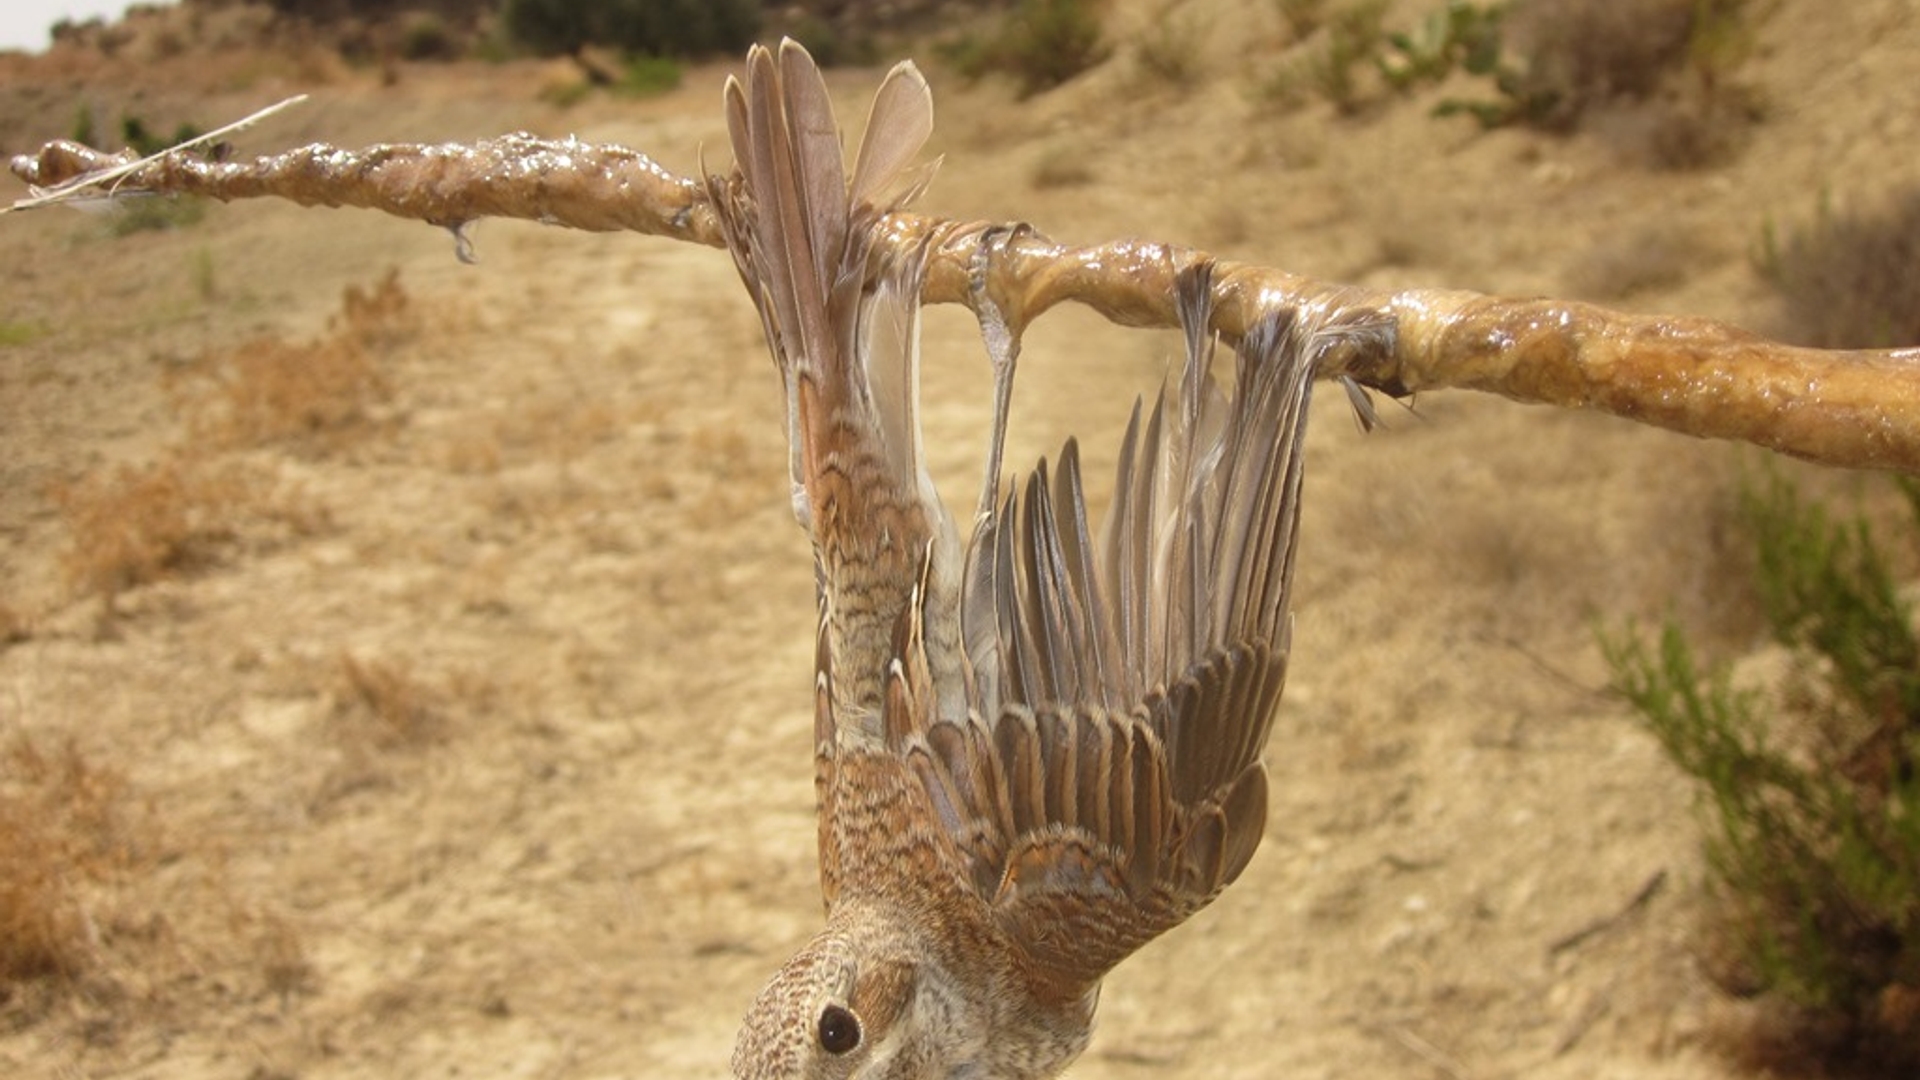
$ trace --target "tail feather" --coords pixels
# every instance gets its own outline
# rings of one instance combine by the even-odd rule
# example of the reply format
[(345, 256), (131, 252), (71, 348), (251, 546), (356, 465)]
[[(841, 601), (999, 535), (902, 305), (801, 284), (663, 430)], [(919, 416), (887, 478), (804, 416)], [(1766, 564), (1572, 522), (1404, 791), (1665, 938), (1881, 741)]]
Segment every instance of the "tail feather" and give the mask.
[[(931, 95), (911, 63), (893, 69), (878, 94), (850, 177), (825, 81), (804, 48), (788, 40), (775, 50), (751, 49), (744, 75), (727, 83), (725, 104), (737, 174), (708, 180), (727, 244), (759, 311), (783, 383), (796, 514), (814, 540), (822, 599), (830, 614), (827, 644), (835, 666), (835, 709), (853, 730), (876, 736), (895, 622), (906, 614), (921, 620), (930, 651), (946, 659), (932, 679), (943, 707), (963, 705), (957, 637), (958, 538), (925, 468), (918, 414), (918, 310), (926, 248), (876, 248), (881, 218), (919, 190), (901, 179), (931, 132)], [(914, 596), (923, 558), (930, 561), (922, 596)]]

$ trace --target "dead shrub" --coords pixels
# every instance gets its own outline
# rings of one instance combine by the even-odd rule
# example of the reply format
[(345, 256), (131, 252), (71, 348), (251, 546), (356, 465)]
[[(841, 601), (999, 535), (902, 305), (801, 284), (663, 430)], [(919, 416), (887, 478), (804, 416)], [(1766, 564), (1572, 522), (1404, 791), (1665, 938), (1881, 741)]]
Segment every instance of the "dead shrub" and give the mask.
[(0, 752), (0, 867), (6, 868), (0, 875), (0, 992), (23, 981), (77, 976), (91, 964), (97, 953), (96, 931), (82, 895), (84, 886), (117, 875), (135, 865), (145, 849), (127, 807), (126, 783), (118, 773), (88, 761), (71, 742), (56, 752), (46, 752), (23, 736)]
[(392, 352), (415, 337), (421, 327), (396, 271), (391, 271), (370, 291), (352, 285), (344, 291), (341, 312), (330, 320), (327, 335), (299, 345), (270, 338), (257, 339), (197, 365), (196, 372), (213, 384), (210, 392), (186, 394), (188, 407), (199, 414), (192, 422), (196, 441), (229, 446), (284, 444), (326, 449), (351, 433), (364, 431), (375, 422), (377, 409), (393, 392), (382, 365)]
[(1622, 97), (1645, 98), (1657, 90), (1667, 74), (1685, 61), (1698, 0), (1520, 0), (1511, 11), (1510, 24), (1517, 48), (1527, 59), (1525, 81), (1537, 91), (1552, 95), (1554, 119), (1569, 127), (1586, 108)]
[(67, 586), (76, 596), (97, 595), (111, 608), (118, 595), (126, 590), (217, 565), (247, 543), (270, 545), (291, 536), (310, 535), (324, 527), (325, 514), (307, 505), (297, 492), (284, 489), (270, 471), (240, 463), (217, 464), (176, 451), (147, 465), (124, 464), (50, 486), (49, 494), (68, 531), (70, 543), (62, 561)]
[(1798, 343), (1826, 348), (1882, 348), (1920, 344), (1920, 228), (1920, 188), (1915, 186), (1880, 204), (1840, 213), (1824, 200), (1813, 222), (1782, 237), (1769, 227), (1754, 258), (1757, 271), (1775, 290), (1779, 303), (1779, 336)]
[(124, 465), (54, 486), (50, 493), (72, 539), (63, 561), (68, 584), (76, 593), (104, 596), (108, 601), (127, 589), (214, 563), (237, 539), (236, 522), (243, 508), (260, 501), (256, 486), (240, 470), (210, 468), (201, 463), (173, 455), (143, 466)]

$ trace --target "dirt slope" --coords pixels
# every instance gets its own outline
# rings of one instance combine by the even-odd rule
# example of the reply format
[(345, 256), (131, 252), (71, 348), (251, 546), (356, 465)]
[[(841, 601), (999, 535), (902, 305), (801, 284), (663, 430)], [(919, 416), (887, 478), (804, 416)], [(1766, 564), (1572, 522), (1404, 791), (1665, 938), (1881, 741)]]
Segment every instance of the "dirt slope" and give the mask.
[[(82, 972), (66, 990), (29, 986), (0, 1003), (0, 1072), (20, 1077), (721, 1077), (737, 1017), (766, 974), (818, 924), (808, 743), (812, 602), (807, 550), (786, 509), (778, 403), (758, 324), (723, 254), (657, 241), (485, 222), (469, 267), (443, 233), (371, 214), (260, 205), (213, 207), (197, 225), (111, 239), (100, 219), (62, 212), (0, 218), (0, 604), (12, 629), (0, 654), (0, 790), (85, 832), (55, 897), (82, 927)], [(1077, 1077), (1512, 1077), (1712, 1080), (1733, 1074), (1706, 1044), (1730, 1012), (1700, 971), (1695, 830), (1688, 789), (1602, 686), (1590, 620), (1679, 616), (1727, 648), (1751, 641), (1750, 613), (1730, 573), (1729, 490), (1742, 452), (1608, 420), (1450, 393), (1423, 398), (1369, 437), (1330, 407), (1312, 431), (1293, 674), (1274, 746), (1270, 840), (1247, 874), (1214, 908), (1123, 966)], [(1127, 51), (1085, 80), (1027, 104), (933, 69), (944, 167), (925, 204), (932, 213), (1024, 219), (1063, 239), (1153, 236), (1340, 280), (1565, 295), (1608, 284), (1660, 237), (1686, 238), (1653, 283), (1609, 302), (1767, 325), (1747, 251), (1764, 225), (1919, 179), (1920, 23), (1905, 0), (1781, 0), (1746, 71), (1769, 113), (1737, 159), (1698, 173), (1650, 172), (1600, 134), (1559, 139), (1429, 118), (1425, 98), (1350, 120), (1319, 103), (1286, 113), (1252, 91), (1283, 39), (1270, 3), (1200, 0), (1208, 69), (1188, 90), (1141, 81)], [(62, 56), (0, 63), (0, 149), (14, 153), (69, 130), (77, 107), (208, 126), (299, 89), (314, 101), (242, 139), (245, 154), (302, 143), (475, 138), (517, 129), (627, 143), (684, 172), (724, 143), (717, 100), (725, 65), (690, 70), (683, 90), (648, 101), (541, 105), (542, 67), (400, 67), (385, 79), (304, 54), (291, 69), (228, 52), (101, 61)], [(1075, 431), (1104, 477), (1133, 396), (1155, 386), (1175, 341), (1069, 311), (1035, 328), (1018, 385), (1011, 463), (1029, 462)], [(929, 313), (927, 436), (951, 500), (972, 501), (988, 380), (964, 312)], [(148, 524), (183, 503), (192, 522), (176, 567), (103, 600), (76, 587), (73, 523), (87, 509)], [(249, 356), (312, 344), (308, 367), (358, 373), (341, 411), (284, 432), (235, 421)], [(343, 288), (374, 289), (393, 267), (404, 299), (353, 318), (340, 314)], [(857, 116), (877, 71), (833, 73), (847, 114)], [(1147, 33), (1147, 3), (1117, 4), (1120, 40)], [(117, 467), (158, 461), (154, 487), (112, 486)]]

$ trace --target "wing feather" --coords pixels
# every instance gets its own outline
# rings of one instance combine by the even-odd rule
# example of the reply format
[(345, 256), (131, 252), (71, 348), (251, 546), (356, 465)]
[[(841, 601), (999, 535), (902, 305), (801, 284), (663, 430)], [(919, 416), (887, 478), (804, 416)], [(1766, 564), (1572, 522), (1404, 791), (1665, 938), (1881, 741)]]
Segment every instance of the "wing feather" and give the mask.
[[(949, 769), (954, 782), (1006, 793), (997, 835), (962, 842), (980, 868), (987, 845), (995, 849), (1001, 871), (987, 900), (1054, 993), (1086, 992), (1120, 959), (1203, 906), (1245, 869), (1265, 829), (1268, 778), (1260, 761), (1282, 689), (1290, 640), (1288, 605), (1298, 528), (1304, 422), (1318, 349), (1316, 314), (1275, 311), (1238, 345), (1231, 399), (1211, 376), (1211, 275), (1204, 263), (1177, 279), (1188, 354), (1177, 378), (1150, 407), (1136, 404), (1120, 449), (1110, 515), (1097, 533), (1088, 526), (1077, 444), (1068, 443), (1051, 475), (1044, 464), (978, 525), (968, 553), (968, 597), (961, 609), (970, 664), (968, 718), (941, 718), (936, 725), (982, 729), (979, 740), (942, 738), (941, 744), (969, 756)], [(991, 799), (980, 793), (960, 800), (983, 815)]]

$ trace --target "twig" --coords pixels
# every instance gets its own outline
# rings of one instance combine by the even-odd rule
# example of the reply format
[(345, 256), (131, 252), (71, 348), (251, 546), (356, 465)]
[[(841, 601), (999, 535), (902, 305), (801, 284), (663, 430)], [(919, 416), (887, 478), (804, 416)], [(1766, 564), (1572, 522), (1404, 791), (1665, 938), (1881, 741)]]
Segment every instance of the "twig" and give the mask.
[(1553, 1057), (1561, 1057), (1572, 1051), (1597, 1023), (1611, 1011), (1611, 997), (1607, 994), (1595, 994), (1588, 999), (1579, 1012), (1556, 1041), (1553, 1051)]
[(1553, 941), (1548, 948), (1549, 955), (1557, 956), (1616, 926), (1646, 906), (1663, 889), (1668, 872), (1663, 868), (1653, 874), (1621, 909), (1609, 915), (1597, 919), (1580, 928)]
[[(163, 158), (213, 142), (251, 126), (307, 99), (306, 94), (288, 98), (220, 128), (194, 137), (154, 154), (129, 160), (123, 155), (111, 159), (120, 163), (111, 165), (91, 164), (85, 171), (49, 188), (39, 188), (29, 180), (31, 196), (0, 208), (0, 214), (80, 201), (94, 196), (93, 189), (105, 187), (109, 196), (118, 193), (119, 182)], [(48, 144), (41, 153), (46, 155), (57, 147), (81, 160), (97, 162), (100, 155), (76, 143), (59, 142)], [(23, 159), (17, 157), (13, 164), (17, 173)]]
[(1471, 1075), (1464, 1064), (1427, 1040), (1401, 1025), (1383, 1022), (1368, 1025), (1377, 1033), (1384, 1035), (1432, 1068), (1453, 1080), (1469, 1080)]
[[(1828, 351), (1786, 346), (1707, 319), (1631, 315), (1581, 303), (1499, 298), (1464, 291), (1414, 290), (1391, 293), (1326, 283), (1264, 267), (1221, 262), (1215, 275), (1215, 329), (1232, 339), (1274, 307), (1371, 307), (1390, 317), (1397, 329), (1392, 349), (1350, 359), (1340, 374), (1394, 395), (1444, 388), (1473, 389), (1525, 402), (1601, 411), (1695, 436), (1743, 441), (1830, 465), (1891, 469), (1920, 474), (1920, 350)], [(244, 163), (211, 163), (172, 151), (134, 162), (61, 141), (13, 159), (11, 171), (37, 188), (59, 185), (14, 207), (53, 205), (109, 182), (119, 191), (194, 194), (225, 200), (271, 197), (306, 205), (365, 207), (454, 229), (483, 217), (519, 218), (591, 231), (633, 231), (721, 247), (717, 223), (705, 187), (623, 147), (514, 135), (468, 144), (381, 144), (354, 152), (321, 143)], [(970, 288), (969, 271), (988, 226), (899, 213), (887, 221), (888, 247), (929, 241), (932, 253), (922, 294), (926, 302), (972, 304), (975, 296), (990, 295), (1020, 324), (1067, 300), (1085, 304), (1121, 326), (1176, 326), (1172, 282), (1176, 268), (1204, 255), (1192, 249), (1135, 241), (1071, 248), (1024, 229), (995, 245), (985, 290)]]

